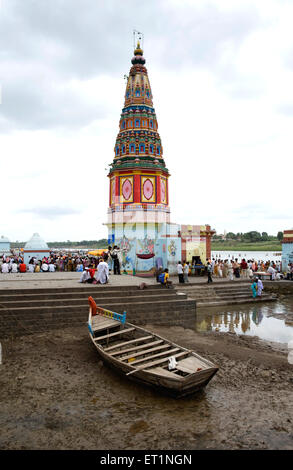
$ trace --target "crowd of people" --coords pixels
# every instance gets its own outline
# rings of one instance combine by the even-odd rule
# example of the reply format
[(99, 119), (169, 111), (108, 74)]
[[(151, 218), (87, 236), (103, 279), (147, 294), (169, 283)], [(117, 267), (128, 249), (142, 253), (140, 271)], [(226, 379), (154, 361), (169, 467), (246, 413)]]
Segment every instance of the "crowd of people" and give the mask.
[[(34, 256), (30, 258), (28, 263), (24, 263), (22, 255), (8, 256), (3, 255), (0, 259), (0, 273), (13, 273), (56, 272), (81, 272), (81, 282), (94, 282), (95, 279), (100, 282), (98, 278), (104, 279), (108, 278), (111, 271), (116, 275), (121, 274), (122, 255), (119, 247), (115, 245), (112, 249), (111, 245), (104, 251), (100, 257), (86, 255), (63, 253), (59, 252), (57, 253), (51, 252), (49, 256), (39, 259)], [(107, 264), (107, 270), (105, 266)]]
[[(111, 245), (104, 251), (100, 257), (86, 255), (51, 252), (49, 256), (38, 259), (35, 257), (31, 257), (28, 263), (24, 263), (22, 256), (3, 256), (0, 259), (0, 272), (4, 273), (47, 272), (82, 272), (81, 282), (95, 282), (96, 277), (93, 272), (97, 273), (102, 270), (106, 271), (105, 264), (107, 265), (107, 273), (100, 276), (109, 278), (110, 271), (115, 275), (121, 275), (122, 257), (121, 251), (118, 246), (114, 245), (112, 249)], [(293, 280), (293, 263), (289, 263), (283, 271), (281, 261), (265, 261), (247, 260), (243, 259), (238, 261), (238, 258), (221, 260), (222, 259), (207, 259), (205, 265), (198, 261), (193, 264), (186, 261), (182, 262), (178, 260), (177, 269), (179, 283), (189, 283), (189, 277), (192, 273), (207, 274), (208, 279), (208, 283), (213, 282), (212, 278), (226, 278), (231, 281), (237, 278), (254, 279), (257, 272), (268, 273), (271, 280), (279, 280), (284, 278), (288, 280)], [(158, 282), (164, 278), (164, 284), (169, 285), (170, 283), (168, 270), (159, 267), (155, 273)], [(105, 263), (99, 269), (98, 268), (101, 263)], [(158, 277), (163, 274), (160, 279)]]
[[(220, 278), (228, 278), (229, 280), (233, 280), (236, 278), (243, 278), (250, 279), (254, 278), (256, 272), (266, 273), (270, 274), (272, 280), (278, 280), (283, 278), (282, 268), (281, 261), (266, 261), (247, 260), (243, 258), (240, 262), (237, 257), (234, 259), (230, 260), (224, 259), (226, 260), (216, 259), (208, 260), (211, 266), (211, 272), (215, 277)], [(291, 271), (291, 265), (290, 267), (290, 273)], [(292, 267), (292, 273), (293, 271), (293, 265)]]
[[(202, 265), (201, 274), (207, 274), (208, 279), (208, 283), (213, 282), (211, 277), (222, 278), (226, 278), (232, 281), (237, 278), (250, 279), (254, 279), (257, 272), (268, 273), (271, 280), (280, 280), (282, 279), (293, 280), (293, 263), (288, 263), (283, 273), (281, 261), (260, 261), (243, 259), (239, 262), (237, 258), (229, 260), (213, 259), (206, 259), (206, 265)], [(191, 273), (196, 271), (196, 269), (201, 267), (198, 265), (190, 265), (190, 263), (185, 261), (184, 262), (178, 261), (177, 268), (179, 283), (184, 283), (189, 282), (188, 278), (191, 274)]]

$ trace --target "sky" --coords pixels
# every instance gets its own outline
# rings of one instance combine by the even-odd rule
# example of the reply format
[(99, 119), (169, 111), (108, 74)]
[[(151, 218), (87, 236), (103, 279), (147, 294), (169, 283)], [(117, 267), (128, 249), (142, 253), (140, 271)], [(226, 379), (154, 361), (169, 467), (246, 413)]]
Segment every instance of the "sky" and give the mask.
[(129, 0), (2, 0), (0, 9), (1, 63), (0, 143), (1, 205), (0, 236), (5, 235), (12, 241), (26, 241), (37, 231), (46, 241), (87, 240), (107, 238), (106, 221), (109, 195), (108, 166), (113, 160), (126, 84), (124, 75), (129, 73), (133, 51), (133, 29), (144, 33), (143, 46), (163, 148), (163, 157), (171, 175), (169, 181), (171, 221), (180, 224), (209, 225), (219, 233), (232, 232), (264, 231), (272, 235), (293, 227), (292, 166), (293, 92), (293, 36), (292, 32), (293, 2), (289, 0), (151, 0), (145, 1)]

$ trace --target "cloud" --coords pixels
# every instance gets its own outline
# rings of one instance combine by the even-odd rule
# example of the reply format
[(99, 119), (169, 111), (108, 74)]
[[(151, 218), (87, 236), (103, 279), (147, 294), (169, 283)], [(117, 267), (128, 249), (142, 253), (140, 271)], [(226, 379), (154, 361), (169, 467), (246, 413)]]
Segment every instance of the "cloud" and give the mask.
[[(288, 197), (283, 197), (291, 186), (291, 153), (292, 106), (289, 98), (292, 86), (291, 53), (293, 47), (290, 2), (275, 0), (224, 0), (151, 0), (147, 2), (107, 0), (53, 0), (4, 0), (0, 16), (2, 103), (0, 107), (2, 192), (9, 195), (2, 207), (2, 215), (9, 230), (8, 237), (27, 238), (32, 230), (46, 235), (48, 239), (93, 238), (99, 230), (104, 233), (109, 189), (105, 168), (112, 161), (125, 88), (123, 76), (129, 72), (133, 50), (133, 28), (144, 32), (144, 49), (164, 151), (164, 159), (171, 173), (170, 194), (172, 221), (198, 224), (209, 223), (219, 231), (280, 231), (287, 224), (293, 207)], [(10, 188), (21, 188), (21, 209), (19, 192)], [(280, 201), (280, 208), (272, 206), (275, 201)], [(48, 190), (43, 190), (43, 181), (48, 185)]]
[[(9, 122), (15, 128), (33, 129), (72, 128), (87, 126), (94, 120), (109, 113), (112, 106), (111, 96), (117, 87), (119, 77), (128, 72), (132, 50), (131, 32), (134, 26), (129, 22), (129, 12), (138, 5), (135, 0), (115, 1), (78, 0), (49, 2), (42, 0), (14, 0), (6, 3), (0, 19), (4, 48), (2, 54), (2, 71), (3, 103), (0, 110), (0, 117), (6, 130)], [(250, 5), (224, 11), (214, 4), (184, 5), (184, 8), (167, 2), (151, 0), (139, 5), (138, 24), (147, 37), (146, 59), (151, 56), (153, 66), (167, 69), (195, 67), (205, 67), (210, 70), (214, 69), (219, 78), (226, 82), (226, 73), (230, 73), (230, 84), (227, 88), (228, 92), (238, 95), (243, 93), (247, 96), (258, 92), (260, 86), (248, 85), (238, 77), (233, 80), (233, 63), (239, 47), (248, 35), (260, 25), (260, 19), (256, 9)], [(110, 85), (114, 75), (116, 84)]]
[(80, 214), (82, 211), (80, 210), (68, 207), (48, 206), (35, 206), (37, 207), (25, 208), (17, 210), (18, 213), (27, 213), (31, 214), (36, 217), (43, 219), (48, 219), (50, 220), (68, 216)]
[[(51, 78), (51, 81), (44, 76), (40, 76), (38, 85), (27, 80), (22, 85), (17, 81), (11, 82), (3, 85), (2, 118), (10, 122), (14, 128), (27, 129), (44, 129), (63, 127), (72, 129), (77, 127), (80, 128), (86, 126), (95, 120), (107, 118), (110, 111), (105, 102), (105, 96), (102, 92), (104, 83), (108, 80), (102, 77), (94, 81), (98, 91), (94, 92), (92, 81), (78, 82), (75, 81), (61, 82), (56, 79)], [(93, 90), (91, 96), (88, 89)], [(108, 82), (112, 82), (109, 77)]]
[(293, 103), (283, 103), (277, 106), (276, 105), (276, 109), (279, 113), (289, 117), (293, 116)]

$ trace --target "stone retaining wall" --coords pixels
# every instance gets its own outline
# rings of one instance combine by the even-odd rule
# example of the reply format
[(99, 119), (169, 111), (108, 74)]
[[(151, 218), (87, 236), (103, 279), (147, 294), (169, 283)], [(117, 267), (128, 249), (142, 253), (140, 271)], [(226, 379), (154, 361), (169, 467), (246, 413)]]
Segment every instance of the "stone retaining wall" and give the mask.
[[(88, 311), (88, 304), (86, 298), (84, 305), (64, 305), (52, 307), (45, 305), (37, 307), (24, 306), (16, 308), (6, 308), (5, 305), (0, 305), (0, 338), (9, 337), (14, 337), (22, 335), (44, 332), (53, 329), (84, 325), (87, 329)], [(131, 302), (127, 303), (127, 297), (120, 301), (120, 305), (115, 302), (115, 308), (111, 308), (111, 304), (107, 305), (107, 301), (105, 300), (98, 303), (99, 305), (119, 313), (127, 312), (127, 321), (139, 325), (152, 324), (166, 326), (183, 326), (187, 328), (194, 328), (196, 312), (196, 301), (191, 299), (177, 300), (169, 299), (164, 296), (162, 301), (152, 301), (148, 299), (144, 302)]]
[(265, 292), (269, 292), (274, 293), (280, 295), (293, 295), (293, 281), (288, 281), (284, 280), (282, 281), (263, 281)]

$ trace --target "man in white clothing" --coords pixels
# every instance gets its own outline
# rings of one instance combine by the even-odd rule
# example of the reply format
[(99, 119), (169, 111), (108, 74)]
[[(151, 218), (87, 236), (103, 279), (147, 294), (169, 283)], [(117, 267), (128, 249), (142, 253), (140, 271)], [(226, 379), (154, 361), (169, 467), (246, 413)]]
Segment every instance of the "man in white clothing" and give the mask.
[(98, 264), (97, 271), (97, 279), (98, 283), (104, 284), (108, 282), (109, 274), (109, 268), (108, 263), (104, 262), (106, 261), (102, 261)]
[(181, 261), (179, 261), (177, 265), (177, 274), (178, 272), (179, 283), (184, 283), (183, 268), (182, 263), (181, 265)]
[(42, 272), (48, 272), (49, 267), (47, 263), (45, 262), (43, 262), (41, 268)]
[(28, 271), (31, 273), (35, 272), (34, 271), (35, 265), (31, 263), (29, 263), (28, 266)]
[(11, 272), (13, 273), (17, 273), (18, 271), (18, 265), (13, 259), (13, 262), (11, 264)]
[(85, 283), (91, 278), (88, 268), (84, 268), (86, 269), (82, 272), (79, 283)]
[(9, 266), (7, 262), (5, 261), (2, 265), (2, 273), (9, 273)]
[(276, 270), (271, 266), (270, 266), (267, 271), (271, 276), (271, 280), (274, 281), (276, 277)]
[(55, 272), (55, 265), (51, 262), (49, 265), (49, 272)]

